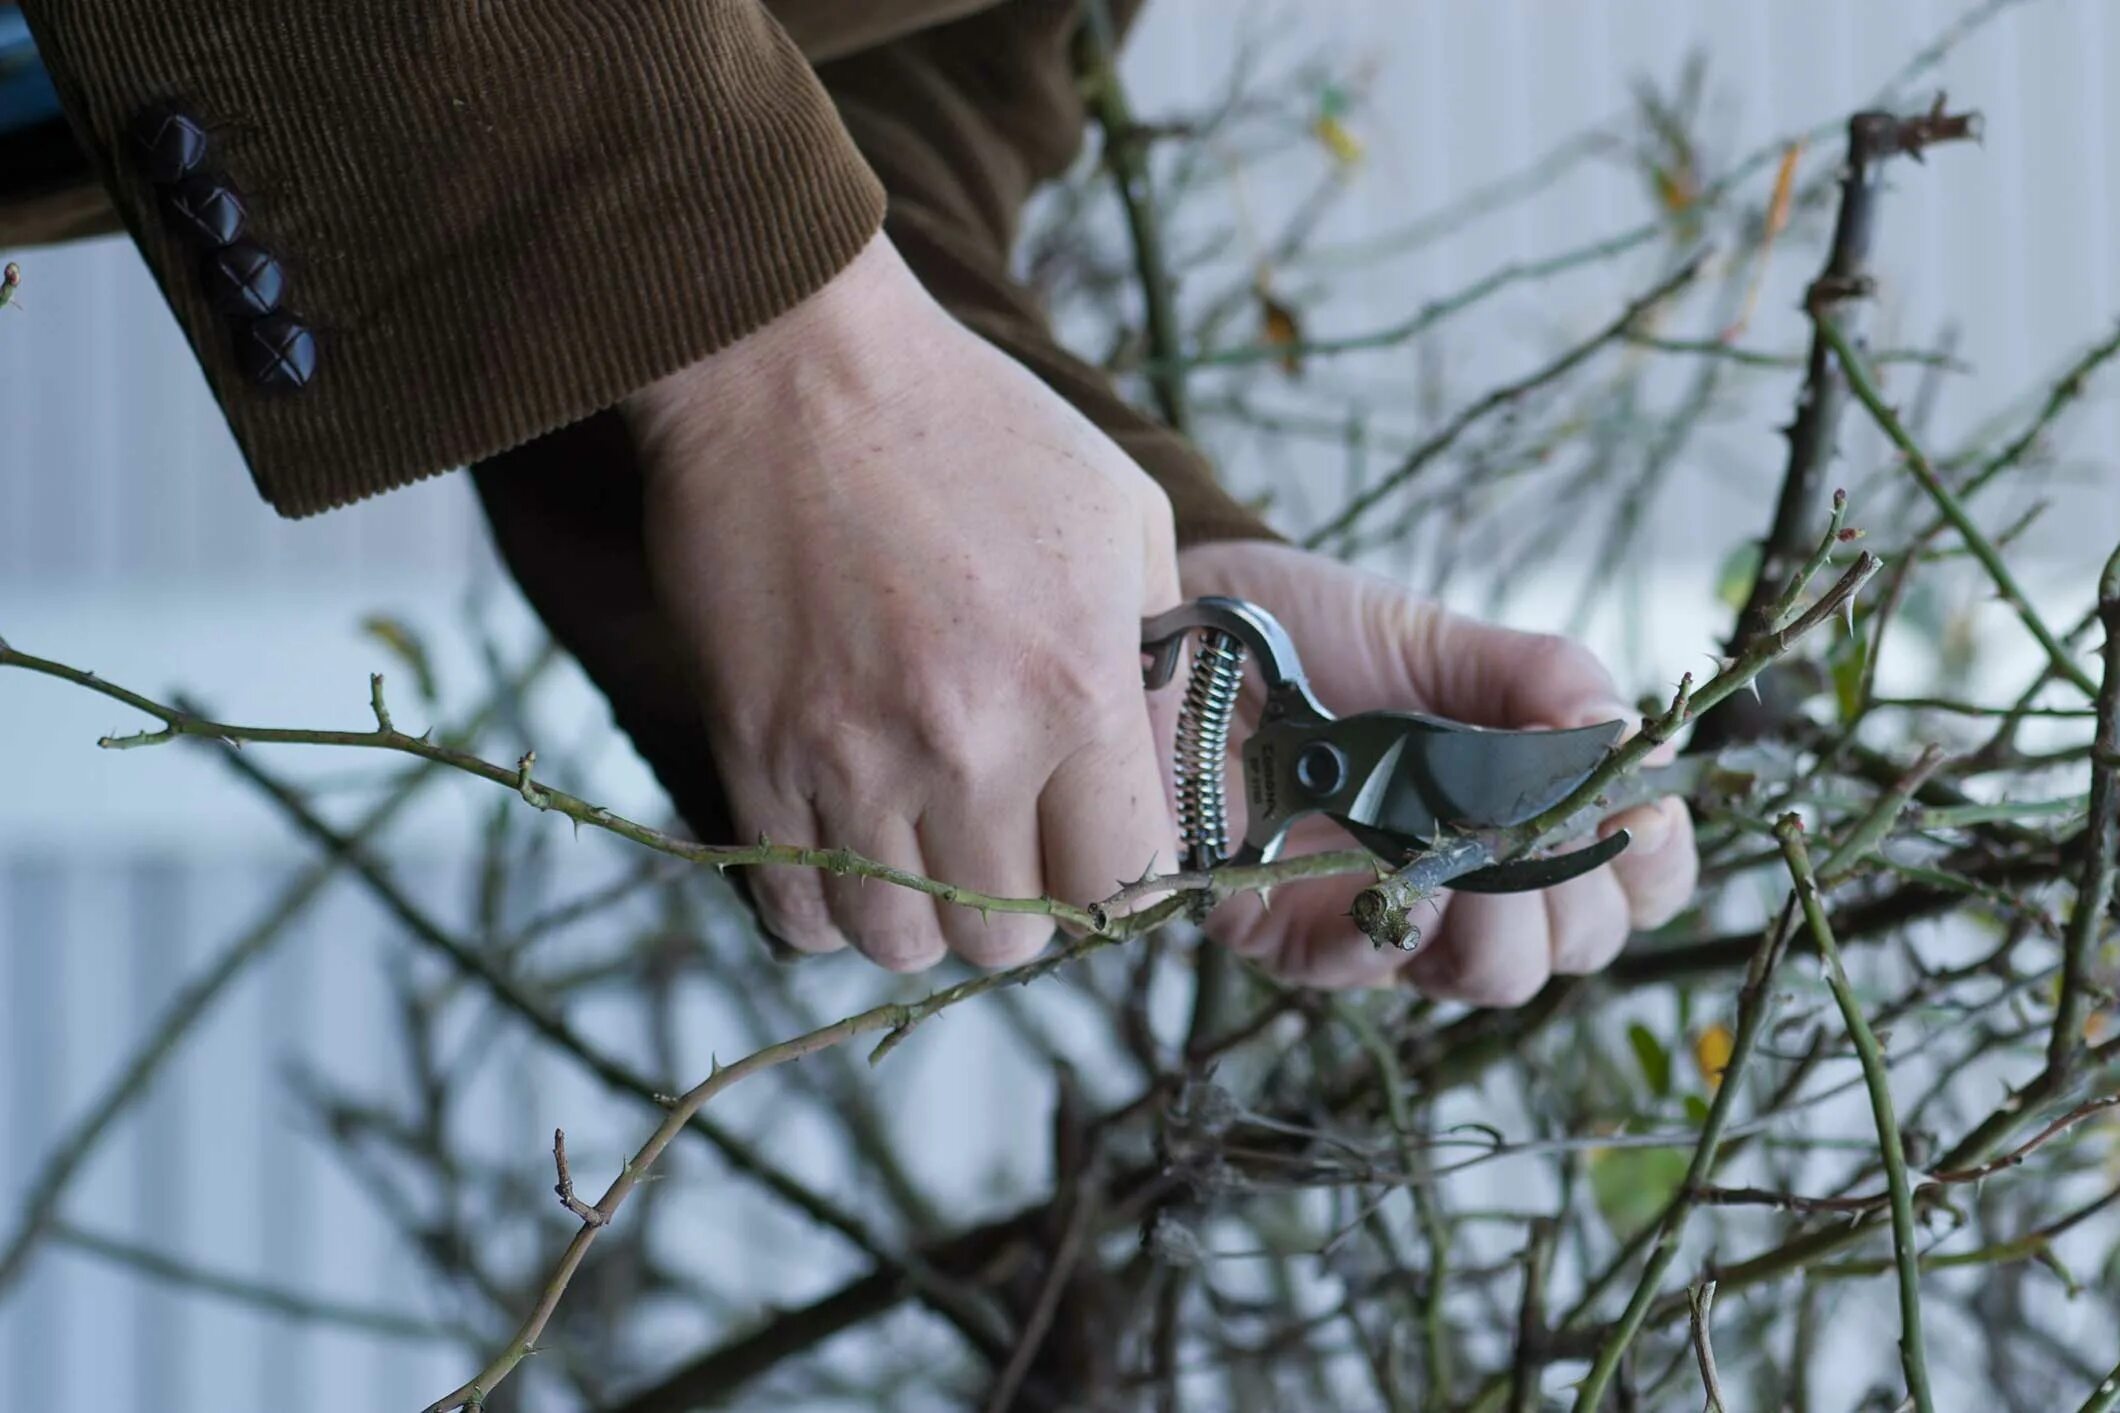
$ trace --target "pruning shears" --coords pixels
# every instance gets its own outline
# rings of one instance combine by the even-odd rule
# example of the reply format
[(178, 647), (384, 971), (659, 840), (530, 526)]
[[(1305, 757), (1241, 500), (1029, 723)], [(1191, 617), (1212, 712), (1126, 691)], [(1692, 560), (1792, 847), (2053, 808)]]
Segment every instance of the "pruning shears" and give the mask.
[[(1297, 819), (1322, 814), (1395, 868), (1433, 849), (1442, 838), (1520, 825), (1560, 802), (1586, 780), (1624, 730), (1618, 721), (1563, 731), (1492, 730), (1412, 711), (1373, 711), (1337, 718), (1312, 694), (1293, 641), (1272, 614), (1242, 599), (1206, 596), (1143, 622), (1146, 687), (1154, 689), (1171, 682), (1189, 638), (1195, 647), (1180, 712), (1175, 752), (1178, 821), (1189, 869), (1267, 862), (1277, 857)], [(1450, 887), (1468, 891), (1513, 892), (1547, 888), (1604, 864), (1628, 847), (1627, 832), (1618, 831), (1591, 845), (1557, 856), (1497, 864), (1452, 879)], [(1257, 729), (1242, 743), (1247, 822), (1244, 838), (1232, 848), (1224, 780), (1227, 747), (1248, 658), (1258, 663), (1266, 686)]]

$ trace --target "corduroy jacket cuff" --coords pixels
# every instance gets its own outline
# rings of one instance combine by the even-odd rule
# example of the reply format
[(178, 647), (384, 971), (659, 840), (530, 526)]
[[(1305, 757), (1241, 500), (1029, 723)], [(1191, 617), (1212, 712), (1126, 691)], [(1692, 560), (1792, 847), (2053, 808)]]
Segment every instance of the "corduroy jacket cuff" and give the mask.
[(415, 7), (297, 0), (29, 0), (23, 6), (68, 114), (188, 335), (265, 498), (288, 516), (322, 511), (494, 453), (581, 418), (742, 337), (825, 284), (880, 227), (884, 196), (797, 48), (754, 0), (476, 0)]

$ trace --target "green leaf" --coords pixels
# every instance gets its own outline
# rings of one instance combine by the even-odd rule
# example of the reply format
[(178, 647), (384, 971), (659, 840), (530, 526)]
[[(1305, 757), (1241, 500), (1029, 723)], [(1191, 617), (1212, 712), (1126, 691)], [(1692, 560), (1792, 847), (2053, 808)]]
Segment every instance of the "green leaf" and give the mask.
[(1616, 1238), (1625, 1242), (1655, 1221), (1683, 1182), (1690, 1164), (1690, 1154), (1676, 1147), (1610, 1148), (1594, 1150), (1588, 1164), (1593, 1198), (1603, 1219)]
[(1858, 613), (1854, 632), (1837, 634), (1828, 654), (1829, 672), (1841, 723), (1852, 723), (1861, 707), (1862, 685), (1866, 670), (1870, 624), (1867, 615)]
[(2070, 1298), (2077, 1296), (2084, 1288), (2051, 1246), (2045, 1246), (2036, 1252), (2033, 1259), (2048, 1268), (2062, 1283)]
[(1707, 1099), (1698, 1093), (1685, 1095), (1683, 1103), (1684, 1111), (1689, 1122), (1698, 1128), (1704, 1125), (1709, 1117), (1710, 1105)]
[(2108, 1251), (2102, 1264), (2101, 1285), (2105, 1288), (2110, 1289), (2120, 1285), (2120, 1242), (2116, 1242)]
[(1733, 548), (1725, 558), (1718, 572), (1715, 591), (1718, 598), (1734, 612), (1744, 608), (1759, 572), (1761, 559), (1760, 546), (1756, 541), (1745, 541)]
[(1643, 1024), (1635, 1023), (1628, 1029), (1628, 1039), (1652, 1094), (1659, 1098), (1668, 1097), (1671, 1087), (1672, 1060), (1669, 1050)]
[(438, 690), (429, 655), (420, 636), (401, 620), (382, 615), (373, 615), (361, 621), (361, 632), (377, 641), (411, 671), (417, 696), (430, 705), (437, 700)]

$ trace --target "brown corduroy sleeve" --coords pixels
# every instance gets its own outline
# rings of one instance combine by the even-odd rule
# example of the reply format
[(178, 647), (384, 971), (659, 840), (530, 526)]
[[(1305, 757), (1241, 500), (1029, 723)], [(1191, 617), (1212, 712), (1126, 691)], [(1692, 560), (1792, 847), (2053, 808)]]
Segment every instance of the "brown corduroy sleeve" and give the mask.
[[(71, 120), (185, 330), (263, 493), (283, 514), (311, 514), (495, 453), (582, 418), (743, 336), (825, 284), (878, 229), (884, 197), (796, 46), (754, 0), (466, 0), (420, 7), (319, 0), (27, 0), (23, 7)], [(248, 214), (241, 239), (271, 257), (279, 285), (210, 301), (208, 263), (223, 246), (184, 231), (137, 135), (143, 115), (172, 111), (197, 121), (206, 139), (199, 169), (238, 194)], [(300, 387), (269, 390), (252, 347), (264, 298), (313, 337), (314, 371)]]
[[(885, 231), (929, 291), (962, 322), (1029, 368), (1110, 435), (1161, 485), (1171, 500), (1180, 545), (1213, 540), (1277, 538), (1261, 519), (1225, 491), (1194, 444), (1121, 398), (1105, 373), (1062, 348), (1036, 298), (1015, 276), (1010, 262), (1023, 208), (1037, 186), (1064, 173), (1082, 147), (1085, 113), (1072, 55), (1083, 7), (1078, 0), (1008, 0), (979, 12), (823, 66), (819, 71), (859, 147), (890, 193)], [(1124, 22), (1138, 5), (1123, 0), (1112, 7)]]
[[(821, 72), (869, 161), (889, 186), (891, 237), (927, 288), (959, 318), (1040, 375), (1129, 451), (1170, 494), (1182, 541), (1273, 537), (1263, 522), (1219, 487), (1203, 457), (1186, 440), (1125, 402), (1101, 373), (1061, 349), (1031, 294), (1009, 272), (1009, 253), (1023, 203), (1034, 186), (1064, 169), (1081, 143), (1082, 114), (1067, 54), (1076, 0), (1008, 0), (990, 11), (826, 65)], [(660, 609), (646, 566), (639, 457), (621, 417), (605, 413), (477, 465), (473, 474), (500, 551), (537, 612), (605, 694), (617, 719), (699, 838), (732, 838), (728, 807), (701, 736), (701, 719), (684, 665), (691, 652)], [(798, 0), (813, 12), (832, 0)]]

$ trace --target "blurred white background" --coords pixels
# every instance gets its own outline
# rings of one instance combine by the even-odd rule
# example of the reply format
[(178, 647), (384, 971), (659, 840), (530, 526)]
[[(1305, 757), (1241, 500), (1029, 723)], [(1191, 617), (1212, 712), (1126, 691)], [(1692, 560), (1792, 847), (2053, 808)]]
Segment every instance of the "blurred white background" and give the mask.
[[(479, 597), (513, 649), (534, 638), (493, 563), (465, 480), (449, 476), (307, 523), (280, 522), (258, 501), (179, 335), (129, 244), (109, 241), (25, 255), (24, 312), (0, 314), (0, 634), (148, 691), (186, 688), (237, 719), (280, 724), (364, 726), (367, 672), (394, 666), (358, 623), (379, 610), (417, 626), (434, 647), (451, 711), (475, 702), (479, 678), (461, 607)], [(98, 752), (97, 735), (138, 726), (122, 709), (55, 684), (0, 676), (0, 1232), (10, 1228), (36, 1158), (103, 1088), (139, 1031), (311, 855), (261, 804), (199, 751)], [(1911, 53), (1967, 11), (1963, 0), (1778, 0), (1773, 3), (1310, 0), (1299, 29), (1312, 52), (1374, 69), (1370, 105), (1354, 122), (1368, 155), (1322, 246), (1394, 231), (1626, 111), (1636, 77), (1670, 84), (1693, 49), (1707, 56), (1709, 169), (1864, 104)], [(1954, 381), (1936, 426), (1961, 432), (2019, 397), (2120, 318), (2120, 9), (2101, 0), (2026, 0), (1967, 36), (1921, 86), (1986, 112), (1987, 141), (1896, 170), (1881, 222), (1879, 341), (1923, 342), (1952, 319), (1972, 375)], [(368, 1306), (432, 1310), (418, 1267), (306, 1127), (280, 1079), (292, 1056), (354, 1086), (391, 1081), (371, 1037), (391, 1025), (374, 944), (388, 924), (343, 884), (228, 998), (65, 1200), (69, 1218), (192, 1260)], [(141, 1282), (80, 1251), (47, 1245), (24, 1283), (0, 1301), (0, 1413), (413, 1409), (464, 1375), (460, 1353), (291, 1322)], [(1592, 627), (1636, 687), (1673, 677), (1710, 645), (1722, 617), (1708, 593), (1722, 550), (1764, 526), (1772, 485), (1733, 473), (1719, 449), (1744, 445), (1747, 467), (1790, 408), (1796, 374), (1760, 380), (1741, 416), (1721, 420), (1656, 500), (1629, 631), (1609, 614)], [(1377, 328), (1497, 267), (1639, 223), (1651, 210), (1634, 173), (1592, 160), (1539, 194), (1423, 247), (1304, 311), (1313, 337)], [(1464, 400), (1606, 319), (1644, 278), (1647, 263), (1524, 287), (1449, 328), (1450, 394)], [(1232, 52), (1231, 0), (1153, 0), (1126, 63), (1142, 115), (1203, 107), (1220, 94)], [(929, 1161), (983, 1153), (1043, 1107), (1011, 1102), (1002, 1077), (948, 1078), (952, 1048), (978, 1045), (979, 1026), (954, 1024), (924, 1037), (897, 1076), (908, 1105), (965, 1118)], [(541, 691), (544, 759), (569, 759), (620, 812), (658, 818), (665, 808), (580, 679), (564, 672)], [(470, 783), (433, 791), (393, 846), (444, 909), (461, 906), (463, 866), (491, 795)], [(2078, 496), (2038, 529), (2028, 565), (2039, 589), (2076, 604), (2120, 529), (2120, 496)], [(545, 1132), (598, 1103), (580, 1084), (526, 1085), (495, 1116), (495, 1140), (537, 1155)], [(2071, 425), (2063, 462), (2109, 485), (2120, 404), (2108, 385)], [(1531, 626), (1561, 626), (1587, 566), (1560, 558), (1509, 602)], [(1774, 285), (1746, 342), (1779, 351), (1801, 347), (1790, 282)], [(1413, 403), (1412, 353), (1359, 365), (1380, 406)], [(821, 1289), (838, 1254), (779, 1273), (792, 1295)], [(1784, 262), (1797, 283), (1816, 265), (1809, 248)], [(1875, 439), (1850, 435), (1850, 458), (1875, 457)], [(308, 772), (356, 764), (280, 757)], [(585, 840), (583, 856), (609, 867), (607, 846)]]

